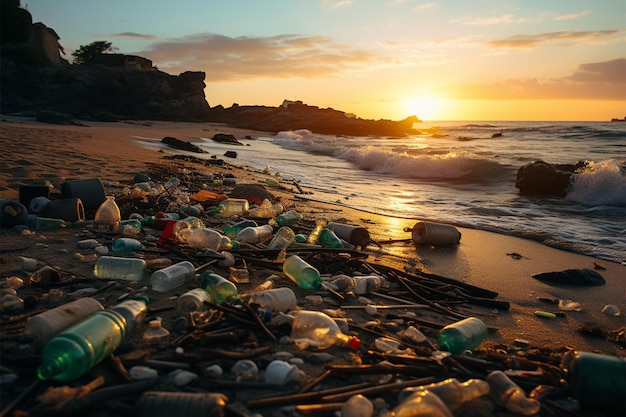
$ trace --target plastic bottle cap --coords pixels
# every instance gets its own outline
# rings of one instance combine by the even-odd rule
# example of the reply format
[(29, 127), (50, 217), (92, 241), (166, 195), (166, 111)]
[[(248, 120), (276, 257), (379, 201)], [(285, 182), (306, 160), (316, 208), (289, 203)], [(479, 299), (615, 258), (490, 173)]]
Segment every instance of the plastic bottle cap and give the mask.
[(360, 348), (361, 342), (359, 339), (353, 336), (351, 337), (350, 337), (347, 344), (348, 348), (352, 349), (353, 350), (357, 350)]

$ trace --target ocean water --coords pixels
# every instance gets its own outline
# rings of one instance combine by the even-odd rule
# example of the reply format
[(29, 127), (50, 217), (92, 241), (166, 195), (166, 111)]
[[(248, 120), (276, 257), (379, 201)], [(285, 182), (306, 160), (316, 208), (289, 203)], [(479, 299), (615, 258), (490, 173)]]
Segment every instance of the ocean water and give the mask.
[[(250, 146), (235, 147), (219, 144), (207, 138), (199, 145), (211, 153), (220, 155), (227, 150), (236, 150), (239, 156), (228, 163), (261, 170), (267, 167), (285, 181), (297, 181), (311, 198), (388, 216), (442, 222), (537, 240), (551, 246), (626, 264), (626, 123), (568, 122), (446, 122), (416, 124), (421, 134), (402, 138), (337, 136), (313, 134), (306, 130), (280, 132), (276, 135), (241, 141)], [(590, 161), (589, 168), (574, 175), (571, 190), (565, 198), (541, 198), (521, 196), (514, 184), (519, 167), (537, 160), (573, 164), (579, 161)], [(500, 138), (491, 136), (502, 131)]]

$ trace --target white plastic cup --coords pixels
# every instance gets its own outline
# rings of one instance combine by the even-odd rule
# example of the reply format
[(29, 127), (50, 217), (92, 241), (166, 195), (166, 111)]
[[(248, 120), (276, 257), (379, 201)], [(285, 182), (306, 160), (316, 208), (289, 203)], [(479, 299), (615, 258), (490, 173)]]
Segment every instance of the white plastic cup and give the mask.
[(458, 244), (462, 235), (454, 226), (430, 222), (417, 222), (412, 229), (412, 239), (415, 244), (426, 244), (434, 246), (453, 246)]

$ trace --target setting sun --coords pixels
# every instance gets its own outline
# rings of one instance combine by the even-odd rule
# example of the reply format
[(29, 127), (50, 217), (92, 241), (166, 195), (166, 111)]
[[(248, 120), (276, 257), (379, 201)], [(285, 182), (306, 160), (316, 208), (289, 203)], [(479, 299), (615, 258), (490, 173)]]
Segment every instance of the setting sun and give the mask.
[(446, 119), (440, 112), (442, 108), (442, 103), (443, 99), (424, 96), (416, 97), (406, 99), (403, 101), (404, 113), (408, 115), (415, 115), (420, 119), (424, 121)]

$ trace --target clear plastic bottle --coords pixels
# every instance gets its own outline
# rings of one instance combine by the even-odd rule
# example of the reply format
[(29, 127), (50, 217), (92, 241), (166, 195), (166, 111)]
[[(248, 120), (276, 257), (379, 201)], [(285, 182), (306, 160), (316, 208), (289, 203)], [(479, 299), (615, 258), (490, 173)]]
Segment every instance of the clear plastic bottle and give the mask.
[(273, 232), (272, 225), (266, 224), (261, 226), (253, 227), (247, 227), (243, 229), (236, 235), (235, 240), (241, 243), (257, 243), (265, 240), (272, 236)]
[(163, 328), (160, 320), (151, 320), (148, 324), (148, 328), (144, 331), (143, 338), (144, 343), (149, 346), (156, 347), (165, 347), (169, 345), (169, 341), (170, 333), (167, 329)]
[(207, 303), (211, 303), (211, 298), (208, 292), (202, 288), (195, 288), (185, 293), (176, 299), (176, 309), (177, 313), (181, 314), (186, 315), (194, 311), (205, 311), (207, 308)]
[(101, 256), (96, 262), (94, 266), (94, 276), (101, 279), (116, 279), (134, 281), (139, 281), (143, 280), (146, 274), (147, 267), (146, 263), (143, 259), (135, 258), (116, 257), (108, 256)]
[(249, 298), (251, 302), (258, 304), (262, 307), (274, 312), (286, 312), (295, 309), (297, 306), (297, 299), (295, 293), (289, 287), (281, 287), (279, 288), (274, 288), (256, 292), (250, 293)]
[(235, 284), (223, 277), (210, 271), (207, 271), (202, 274), (200, 281), (200, 287), (204, 289), (209, 295), (212, 303), (221, 304), (227, 302), (234, 302), (239, 300), (238, 290)]
[(224, 226), (223, 231), (223, 235), (233, 238), (242, 230), (247, 227), (257, 227), (258, 225), (256, 221), (250, 220), (242, 220), (242, 221)]
[(356, 351), (360, 346), (360, 341), (358, 338), (344, 334), (333, 319), (324, 313), (318, 311), (300, 310), (295, 313), (290, 336), (290, 340), (300, 349), (305, 349), (309, 347), (317, 349), (325, 349), (335, 345), (345, 346)]
[(580, 401), (583, 405), (590, 406), (618, 415), (624, 415), (626, 404), (624, 397), (626, 390), (626, 358), (602, 354), (579, 351), (568, 351), (563, 357), (561, 364), (563, 371), (563, 381), (570, 395)]
[(287, 247), (292, 244), (295, 240), (295, 234), (291, 228), (287, 226), (282, 226), (274, 235), (268, 245), (268, 249), (282, 249)]
[(319, 240), (319, 236), (322, 229), (324, 229), (328, 224), (330, 219), (323, 217), (320, 218), (316, 219), (316, 225), (307, 238), (307, 242), (310, 244), (318, 244)]
[(258, 207), (251, 208), (248, 213), (249, 216), (259, 218), (269, 218), (274, 217), (277, 213), (271, 202), (266, 198), (262, 202)]
[(218, 205), (218, 209), (219, 213), (223, 216), (244, 215), (249, 211), (249, 203), (247, 199), (228, 198), (221, 201)]
[(499, 404), (507, 408), (509, 411), (527, 416), (535, 415), (541, 410), (541, 403), (533, 398), (528, 398), (525, 392), (502, 371), (493, 371), (487, 376), (486, 380), (490, 388), (490, 394), (495, 400)]
[(131, 304), (129, 302), (122, 303), (111, 309), (96, 312), (80, 322), (56, 335), (45, 344), (42, 351), (42, 361), (37, 371), (39, 379), (67, 382), (77, 379), (112, 353), (115, 349), (121, 345), (133, 327), (131, 321), (137, 321), (141, 319), (140, 315), (145, 315), (147, 308), (144, 300), (127, 300), (135, 301), (144, 305), (144, 309), (138, 309), (133, 306), (131, 309), (125, 308)]
[(100, 205), (96, 211), (94, 219), (94, 225), (96, 230), (108, 232), (117, 232), (119, 229), (121, 218), (120, 210), (113, 196), (106, 196), (105, 201)]
[(28, 318), (25, 324), (25, 328), (24, 333), (32, 342), (35, 347), (40, 347), (55, 335), (68, 328), (96, 312), (105, 309), (96, 299), (89, 297), (83, 297)]
[(488, 335), (488, 328), (481, 320), (475, 317), (470, 317), (451, 324), (444, 327), (439, 334), (438, 339), (438, 345), (441, 350), (448, 351), (457, 356), (466, 350), (472, 350), (479, 346)]
[(223, 236), (217, 231), (212, 229), (206, 228), (190, 229), (186, 228), (180, 230), (177, 236), (179, 241), (193, 248), (199, 248), (204, 249), (206, 248), (214, 250), (219, 250), (220, 248)]
[(124, 238), (119, 238), (115, 239), (112, 245), (112, 251), (116, 253), (126, 253), (131, 252), (136, 249), (142, 249), (142, 243), (136, 239), (127, 237), (122, 237)]
[(317, 289), (321, 287), (322, 283), (319, 271), (297, 255), (293, 255), (288, 257), (283, 264), (283, 272), (301, 288), (310, 289)]
[(418, 417), (422, 416), (437, 417), (454, 417), (447, 405), (435, 394), (427, 390), (423, 390), (415, 393), (408, 397), (394, 408), (391, 413), (394, 417)]
[(403, 401), (415, 392), (427, 390), (437, 395), (447, 406), (452, 412), (456, 411), (464, 404), (472, 400), (489, 394), (490, 388), (488, 383), (480, 379), (470, 379), (461, 384), (456, 378), (450, 378), (445, 380), (427, 385), (422, 386), (405, 388), (401, 393), (399, 397), (399, 402)]
[(166, 292), (191, 282), (195, 276), (195, 267), (190, 261), (183, 261), (153, 272), (150, 278), (152, 290), (159, 292)]
[(319, 233), (319, 237), (318, 241), (321, 245), (326, 246), (333, 248), (342, 248), (345, 246), (342, 242), (337, 236), (331, 229), (323, 228)]

